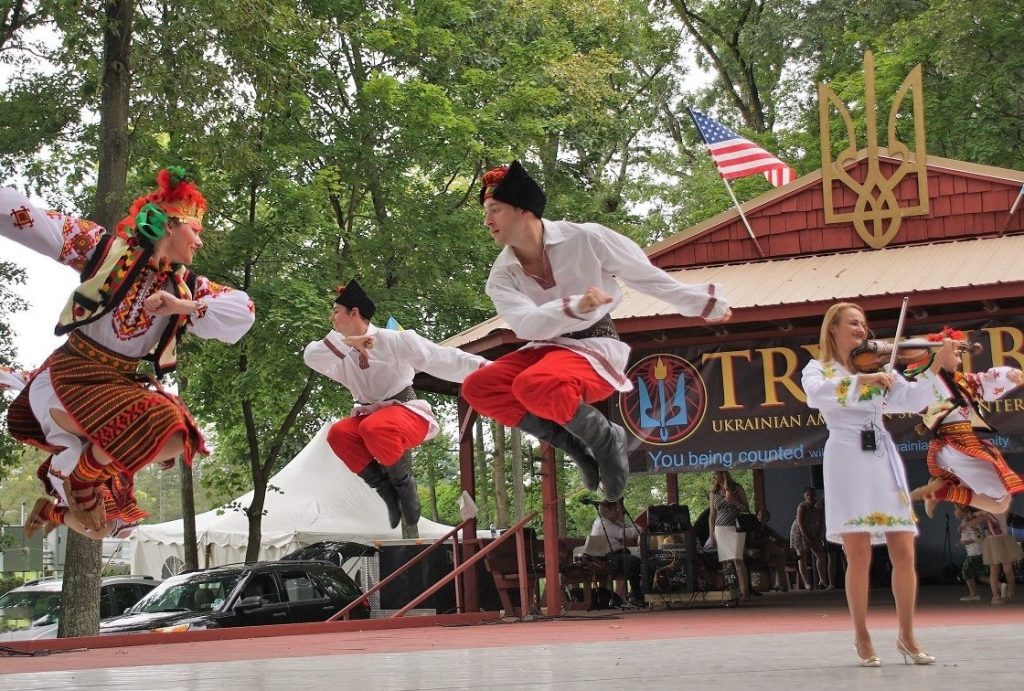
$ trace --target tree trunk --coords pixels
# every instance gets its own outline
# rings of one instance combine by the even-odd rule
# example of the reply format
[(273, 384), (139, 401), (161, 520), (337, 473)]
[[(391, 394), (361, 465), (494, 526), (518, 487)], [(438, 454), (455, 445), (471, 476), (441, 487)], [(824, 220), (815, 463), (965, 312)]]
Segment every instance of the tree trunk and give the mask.
[(493, 473), (494, 500), (495, 506), (495, 525), (500, 528), (506, 528), (510, 525), (509, 521), (508, 492), (505, 469), (506, 456), (505, 449), (505, 426), (495, 421), (492, 426), (492, 432), (494, 440)]
[(245, 510), (249, 526), (249, 533), (245, 561), (258, 561), (262, 538), (262, 519), (264, 511), (265, 501), (268, 482), (266, 477), (254, 475), (254, 493), (251, 505)]
[(90, 538), (69, 529), (66, 550), (66, 566), (63, 576), (61, 603), (61, 611), (58, 628), (58, 638), (98, 635), (100, 616), (99, 595), (100, 591), (102, 558), (102, 541)]
[(439, 522), (439, 514), (437, 502), (437, 494), (438, 472), (436, 464), (430, 459), (427, 472), (428, 490), (429, 505), (433, 522)]
[(525, 514), (525, 498), (523, 457), (522, 436), (519, 428), (512, 428), (511, 433), (512, 456), (511, 461), (513, 501), (513, 519), (518, 522)]
[(197, 536), (195, 518), (195, 505), (192, 467), (179, 458), (178, 462), (181, 481), (181, 503), (183, 526), (184, 556), (184, 570), (199, 570)]
[[(100, 107), (98, 179), (92, 219), (107, 229), (113, 229), (124, 210), (124, 193), (128, 164), (128, 112), (130, 89), (130, 61), (134, 0), (114, 0), (105, 4), (103, 80)], [(58, 630), (58, 637), (98, 635), (100, 617), (99, 598), (101, 579), (102, 543), (69, 530), (61, 600), (61, 615)]]
[(130, 60), (132, 36), (132, 23), (135, 5), (134, 0), (114, 0), (105, 3), (104, 50), (104, 65), (100, 109), (99, 140), (99, 160), (95, 206), (92, 219), (111, 231), (126, 210), (125, 192), (129, 155), (129, 138), (128, 127), (130, 84)]

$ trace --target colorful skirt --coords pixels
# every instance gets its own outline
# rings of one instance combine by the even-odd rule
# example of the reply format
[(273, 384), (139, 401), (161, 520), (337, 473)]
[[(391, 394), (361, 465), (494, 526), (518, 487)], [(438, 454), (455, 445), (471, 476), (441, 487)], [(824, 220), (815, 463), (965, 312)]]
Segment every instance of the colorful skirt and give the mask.
[[(55, 394), (69, 416), (77, 425), (81, 435), (116, 461), (128, 475), (132, 475), (153, 460), (159, 450), (174, 433), (182, 433), (185, 441), (184, 460), (190, 465), (196, 453), (207, 454), (203, 437), (184, 403), (178, 396), (163, 390), (156, 380), (137, 373), (138, 361), (111, 351), (85, 337), (73, 332), (62, 346), (50, 356), (42, 368), (48, 369)], [(48, 444), (30, 406), (28, 393), (33, 383), (29, 383), (12, 404), (8, 416), (8, 428), (14, 438), (52, 453), (60, 450)]]

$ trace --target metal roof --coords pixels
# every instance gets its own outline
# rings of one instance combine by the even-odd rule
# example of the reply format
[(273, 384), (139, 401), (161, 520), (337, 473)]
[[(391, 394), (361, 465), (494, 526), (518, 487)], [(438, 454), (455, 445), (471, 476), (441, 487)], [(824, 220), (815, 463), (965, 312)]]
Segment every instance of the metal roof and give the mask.
[[(757, 262), (685, 269), (667, 272), (683, 284), (715, 282), (721, 284), (734, 312), (842, 300), (859, 301), (866, 297), (910, 294), (1024, 282), (1024, 235), (936, 243)], [(624, 297), (611, 316), (617, 320), (679, 315), (668, 303), (623, 286)], [(495, 332), (509, 328), (500, 317), (494, 317), (444, 341), (446, 345), (460, 347), (480, 341)], [(735, 315), (734, 320), (743, 320), (741, 315)]]

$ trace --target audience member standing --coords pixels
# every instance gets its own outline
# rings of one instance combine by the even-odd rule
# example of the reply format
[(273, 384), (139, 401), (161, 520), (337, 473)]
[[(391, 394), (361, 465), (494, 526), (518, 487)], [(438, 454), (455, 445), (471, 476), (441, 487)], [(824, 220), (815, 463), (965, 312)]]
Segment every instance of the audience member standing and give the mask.
[(962, 576), (969, 592), (967, 596), (961, 597), (960, 601), (976, 601), (980, 599), (977, 589), (977, 579), (986, 573), (982, 555), (982, 546), (984, 539), (984, 532), (982, 525), (986, 519), (985, 514), (980, 514), (969, 507), (957, 505), (953, 513), (959, 521), (960, 545), (964, 545), (967, 555), (962, 566)]
[(742, 487), (732, 479), (728, 471), (715, 471), (714, 476), (714, 483), (709, 495), (709, 525), (713, 526), (710, 539), (717, 551), (720, 562), (732, 562), (735, 566), (741, 592), (741, 601), (750, 600), (750, 589), (747, 571), (744, 561), (744, 554), (746, 533), (736, 531), (736, 521), (739, 513), (749, 511), (747, 500)]
[[(987, 514), (985, 523), (986, 535), (982, 544), (982, 556), (984, 564), (989, 567), (989, 578), (992, 595), (991, 604), (996, 605), (1004, 604), (1015, 596), (1015, 579), (1013, 562), (1024, 557), (1024, 552), (1016, 539), (1007, 532), (1007, 512), (999, 514)], [(1000, 567), (1006, 579), (1005, 589), (1000, 587)]]
[[(808, 486), (804, 491), (804, 501), (798, 505), (795, 518), (791, 528), (790, 537), (791, 548), (798, 554), (798, 567), (806, 589), (810, 590), (814, 581), (814, 570), (811, 564), (811, 557), (813, 553), (818, 573), (819, 582), (824, 577), (826, 567), (822, 526), (822, 515), (816, 504), (816, 490)], [(826, 587), (823, 583), (819, 587)]]

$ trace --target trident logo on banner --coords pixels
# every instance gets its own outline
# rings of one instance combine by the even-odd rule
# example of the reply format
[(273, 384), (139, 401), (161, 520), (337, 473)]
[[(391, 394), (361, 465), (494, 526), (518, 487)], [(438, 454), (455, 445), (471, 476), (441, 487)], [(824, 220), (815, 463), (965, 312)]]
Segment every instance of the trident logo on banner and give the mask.
[(620, 396), (620, 410), (625, 424), (636, 437), (645, 443), (659, 446), (673, 444), (689, 436), (699, 425), (704, 415), (707, 397), (703, 382), (695, 368), (688, 361), (673, 355), (662, 353), (644, 358), (631, 367), (627, 374), (635, 384), (635, 390)]
[[(849, 112), (831, 88), (822, 83), (818, 85), (825, 223), (852, 222), (858, 234), (872, 248), (879, 249), (887, 245), (897, 233), (903, 217), (929, 214), (922, 80), (922, 69), (919, 64), (911, 71), (898, 90), (890, 108), (887, 133), (889, 154), (900, 159), (900, 163), (888, 178), (884, 175), (879, 164), (878, 151), (876, 103), (873, 54), (869, 51), (865, 53), (865, 113), (867, 145), (867, 175), (862, 183), (847, 174), (846, 166), (855, 159), (858, 147), (857, 135)], [(912, 161), (910, 149), (898, 139), (896, 131), (898, 115), (909, 90), (912, 94), (912, 103), (915, 151)], [(836, 110), (845, 124), (849, 146), (831, 161), (830, 106)], [(856, 193), (856, 202), (853, 212), (837, 213), (833, 202), (833, 188), (836, 183), (844, 185)], [(917, 205), (901, 207), (894, 191), (904, 179), (913, 175), (917, 177)]]
[(662, 358), (658, 358), (657, 362), (652, 372), (655, 380), (658, 402), (656, 408), (652, 403), (651, 395), (643, 378), (638, 376), (636, 381), (640, 404), (639, 411), (641, 428), (647, 430), (656, 429), (662, 442), (667, 441), (669, 436), (669, 426), (687, 425), (688, 419), (685, 394), (686, 390), (685, 373), (681, 371), (675, 384), (671, 408), (667, 404), (665, 380), (667, 376), (667, 369)]

